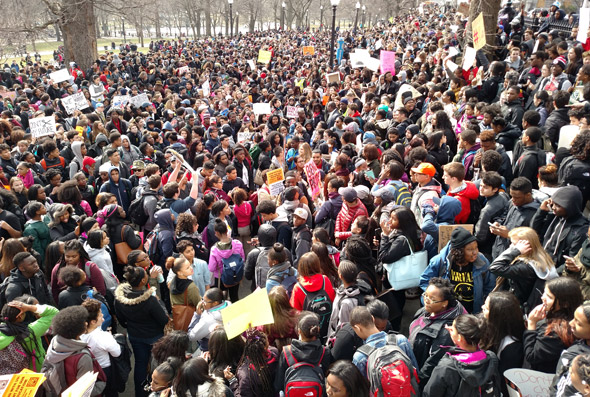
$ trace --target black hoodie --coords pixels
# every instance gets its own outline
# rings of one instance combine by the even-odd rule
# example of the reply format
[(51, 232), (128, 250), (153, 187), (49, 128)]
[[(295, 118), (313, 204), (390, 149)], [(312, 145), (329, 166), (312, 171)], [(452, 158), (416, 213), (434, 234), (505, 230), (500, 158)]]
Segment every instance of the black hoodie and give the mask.
[(581, 354), (586, 354), (590, 353), (590, 346), (587, 345), (585, 340), (579, 340), (561, 354), (558, 364), (557, 369), (550, 388), (550, 396), (562, 397), (579, 395), (577, 391), (571, 382), (570, 373), (570, 369), (574, 358)]
[[(315, 340), (311, 342), (304, 342), (300, 340), (293, 340), (290, 349), (293, 356), (297, 362), (304, 362), (316, 365), (319, 363), (325, 375), (333, 359), (329, 349), (321, 345), (320, 340)], [(280, 354), (278, 370), (276, 374), (274, 387), (277, 392), (284, 391), (285, 385), (285, 372), (289, 366), (284, 355), (290, 354), (286, 346)]]

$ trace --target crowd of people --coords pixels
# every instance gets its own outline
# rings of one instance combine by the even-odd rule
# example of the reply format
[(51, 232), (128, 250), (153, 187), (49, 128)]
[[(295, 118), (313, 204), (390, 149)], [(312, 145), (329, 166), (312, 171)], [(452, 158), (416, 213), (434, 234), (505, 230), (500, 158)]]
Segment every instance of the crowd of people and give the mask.
[[(370, 396), (379, 391), (398, 395), (449, 396), (508, 395), (504, 370), (525, 368), (552, 374), (551, 396), (587, 395), (590, 391), (590, 273), (590, 128), (590, 40), (577, 42), (577, 26), (570, 35), (547, 29), (566, 15), (558, 2), (540, 14), (538, 31), (524, 25), (524, 6), (519, 14), (510, 2), (500, 11), (497, 40), (490, 54), (478, 49), (473, 64), (462, 62), (468, 52), (462, 15), (428, 5), (421, 14), (396, 17), (390, 25), (338, 33), (344, 38), (343, 57), (330, 66), (329, 31), (263, 31), (225, 38), (152, 42), (146, 54), (130, 49), (103, 53), (88, 70), (69, 64), (70, 79), (57, 84), (49, 74), (65, 66), (35, 60), (7, 65), (1, 74), (0, 127), (0, 374), (13, 374), (25, 368), (46, 373), (45, 396), (58, 395), (89, 370), (99, 373), (91, 395), (116, 396), (128, 386), (138, 396)], [(267, 291), (275, 322), (252, 328), (229, 340), (223, 325), (223, 310), (259, 288)], [(381, 51), (395, 51), (394, 73), (351, 66), (350, 54), (359, 47), (378, 59)], [(39, 137), (30, 120), (53, 116), (57, 134)], [(87, 107), (72, 110), (64, 105), (64, 97), (83, 92)], [(412, 265), (409, 287), (398, 288), (398, 273)], [(420, 299), (415, 315), (405, 308), (408, 299)], [(268, 64), (257, 62), (259, 50), (271, 52)], [(302, 46), (315, 48), (314, 55), (302, 55)], [(128, 102), (144, 93), (144, 103)]]

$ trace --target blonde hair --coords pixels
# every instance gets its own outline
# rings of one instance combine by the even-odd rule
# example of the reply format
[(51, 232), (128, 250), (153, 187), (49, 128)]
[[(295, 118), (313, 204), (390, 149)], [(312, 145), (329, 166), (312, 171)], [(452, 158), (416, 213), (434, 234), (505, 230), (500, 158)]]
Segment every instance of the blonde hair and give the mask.
[(310, 159), (311, 161), (312, 155), (312, 151), (310, 145), (306, 142), (305, 142), (300, 145), (299, 150), (299, 156), (301, 156), (305, 161), (305, 163), (309, 162)]
[(540, 270), (544, 271), (548, 271), (555, 266), (551, 257), (544, 249), (541, 244), (540, 240), (536, 231), (529, 227), (518, 227), (510, 231), (508, 235), (510, 239), (524, 240), (528, 241), (531, 247), (531, 252), (519, 255), (515, 260), (524, 259)]

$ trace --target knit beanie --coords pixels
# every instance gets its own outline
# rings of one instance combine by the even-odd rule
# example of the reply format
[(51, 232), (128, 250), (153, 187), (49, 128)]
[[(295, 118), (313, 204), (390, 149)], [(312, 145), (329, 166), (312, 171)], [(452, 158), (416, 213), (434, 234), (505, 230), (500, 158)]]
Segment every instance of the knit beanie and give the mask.
[(468, 231), (462, 227), (458, 227), (453, 230), (451, 237), (451, 248), (456, 249), (464, 247), (472, 242), (476, 241), (476, 237), (474, 236)]

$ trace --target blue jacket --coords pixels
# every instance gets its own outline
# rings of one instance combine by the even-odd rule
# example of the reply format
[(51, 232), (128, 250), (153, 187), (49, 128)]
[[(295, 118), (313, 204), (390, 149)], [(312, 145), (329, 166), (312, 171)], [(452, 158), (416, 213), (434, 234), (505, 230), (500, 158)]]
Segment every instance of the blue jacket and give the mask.
[[(494, 289), (496, 281), (494, 276), (489, 270), (489, 262), (483, 254), (479, 253), (477, 259), (473, 265), (474, 302), (473, 309), (474, 314), (481, 312), (481, 308), (488, 294)], [(439, 254), (431, 259), (428, 266), (420, 278), (420, 286), (424, 291), (427, 289), (429, 280), (434, 277), (441, 277), (446, 279), (450, 279), (450, 265), (449, 261), (450, 245), (450, 241), (441, 251)]]
[[(417, 361), (407, 338), (403, 335), (397, 333), (396, 338), (396, 344), (410, 359), (414, 367), (418, 368)], [(364, 342), (364, 343), (376, 348), (382, 347), (387, 345), (387, 338), (388, 334), (382, 331), (368, 337)], [(367, 376), (367, 366), (368, 356), (357, 350), (354, 354), (352, 362), (366, 378)]]
[(454, 197), (446, 195), (440, 199), (438, 213), (435, 213), (432, 207), (423, 208), (423, 221), (421, 226), (421, 230), (431, 236), (435, 241), (438, 246), (439, 228), (440, 225), (453, 225), (455, 217), (461, 212), (461, 202)]

